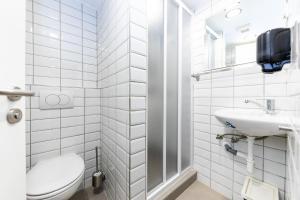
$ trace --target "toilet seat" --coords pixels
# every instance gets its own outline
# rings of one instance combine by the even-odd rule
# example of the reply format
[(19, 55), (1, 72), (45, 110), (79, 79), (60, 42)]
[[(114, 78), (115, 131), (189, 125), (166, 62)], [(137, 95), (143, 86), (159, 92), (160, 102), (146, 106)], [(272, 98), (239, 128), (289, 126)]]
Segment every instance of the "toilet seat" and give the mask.
[[(63, 193), (73, 187), (75, 187), (75, 186), (77, 183), (81, 183), (81, 182), (83, 178), (83, 172), (78, 179), (77, 179), (70, 184), (65, 187), (51, 193), (49, 193), (44, 195), (40, 195), (32, 196), (27, 194), (27, 199), (30, 200), (46, 200), (51, 199)], [(76, 189), (77, 189), (78, 186), (76, 186)]]
[(76, 187), (75, 191), (81, 182), (83, 177), (84, 169), (84, 163), (83, 159), (79, 156), (73, 153), (72, 153), (38, 162), (27, 174), (26, 180), (27, 182), (27, 199), (50, 199), (69, 190), (74, 190), (75, 185)]

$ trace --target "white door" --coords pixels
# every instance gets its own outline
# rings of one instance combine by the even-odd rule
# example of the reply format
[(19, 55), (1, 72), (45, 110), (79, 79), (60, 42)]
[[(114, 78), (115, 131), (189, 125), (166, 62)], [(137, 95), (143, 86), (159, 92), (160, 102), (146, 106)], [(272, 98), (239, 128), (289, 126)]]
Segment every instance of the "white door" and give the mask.
[[(19, 100), (14, 102), (9, 101), (7, 97), (1, 95), (0, 98), (0, 200), (24, 200), (26, 192), (25, 182), (26, 178), (25, 151), (25, 123), (24, 119), (25, 105), (25, 98), (23, 97)], [(25, 1), (15, 0), (8, 0), (4, 1), (1, 1), (0, 10), (0, 90), (7, 90), (17, 86), (23, 89), (25, 88)], [(9, 124), (6, 119), (7, 111), (12, 108), (18, 108), (22, 110), (23, 114), (23, 118), (20, 122), (13, 125)]]

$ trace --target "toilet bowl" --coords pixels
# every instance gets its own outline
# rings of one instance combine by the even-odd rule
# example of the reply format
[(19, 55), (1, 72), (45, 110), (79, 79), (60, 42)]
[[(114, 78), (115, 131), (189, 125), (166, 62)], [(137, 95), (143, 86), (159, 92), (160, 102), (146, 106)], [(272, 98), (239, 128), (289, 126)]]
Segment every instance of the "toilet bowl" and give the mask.
[(38, 162), (27, 174), (26, 178), (27, 188), (27, 200), (66, 200), (70, 198), (77, 190), (82, 181), (85, 167), (83, 159), (79, 156), (73, 153), (69, 153), (71, 154), (67, 154)]

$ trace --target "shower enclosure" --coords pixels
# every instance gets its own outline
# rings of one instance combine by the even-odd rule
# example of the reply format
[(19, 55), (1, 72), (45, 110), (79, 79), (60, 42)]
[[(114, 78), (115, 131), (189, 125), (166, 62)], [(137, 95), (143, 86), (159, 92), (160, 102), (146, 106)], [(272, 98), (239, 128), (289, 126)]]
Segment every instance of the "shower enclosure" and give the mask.
[(191, 139), (191, 93), (190, 70), (190, 26), (191, 14), (180, 1), (170, 0), (152, 0), (148, 2), (148, 66), (148, 113), (147, 118), (148, 122), (147, 129), (147, 190), (149, 194), (166, 185), (190, 166), (192, 162), (191, 149), (192, 144)]

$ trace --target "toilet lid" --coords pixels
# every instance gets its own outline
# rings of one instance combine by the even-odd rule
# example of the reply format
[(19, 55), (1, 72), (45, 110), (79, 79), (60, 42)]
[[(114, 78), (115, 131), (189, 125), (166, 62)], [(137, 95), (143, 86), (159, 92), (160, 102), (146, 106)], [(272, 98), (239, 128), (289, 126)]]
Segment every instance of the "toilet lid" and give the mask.
[(42, 195), (53, 192), (65, 187), (70, 184), (74, 181), (81, 175), (84, 170), (84, 162), (82, 158), (74, 153), (68, 154), (38, 162), (27, 174), (26, 178), (27, 186), (27, 195), (36, 196)]

